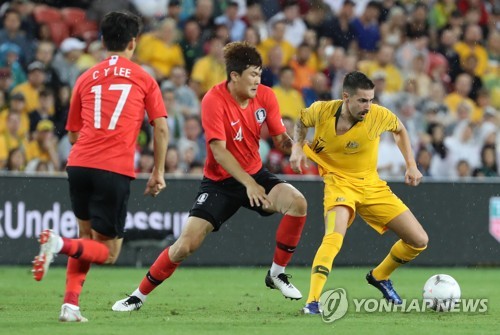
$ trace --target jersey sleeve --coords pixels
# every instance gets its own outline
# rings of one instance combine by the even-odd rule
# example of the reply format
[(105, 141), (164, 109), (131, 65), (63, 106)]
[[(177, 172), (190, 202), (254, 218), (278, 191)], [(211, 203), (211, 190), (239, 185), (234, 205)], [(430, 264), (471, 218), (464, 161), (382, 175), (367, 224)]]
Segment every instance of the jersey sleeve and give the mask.
[(83, 125), (83, 121), (81, 113), (81, 103), (80, 88), (79, 81), (77, 81), (74, 88), (70, 104), (66, 126), (66, 131), (76, 132), (80, 131)]
[(286, 132), (286, 128), (283, 123), (279, 108), (279, 105), (275, 93), (270, 89), (266, 89), (265, 98), (266, 107), (267, 111), (266, 122), (269, 130), (269, 134), (272, 136), (280, 135)]
[(324, 105), (320, 102), (314, 102), (310, 107), (302, 109), (299, 116), (302, 123), (307, 127), (315, 127), (317, 124), (320, 118), (320, 114), (322, 109), (322, 105)]
[(202, 126), (205, 132), (206, 143), (209, 143), (213, 140), (217, 140), (226, 141), (226, 135), (224, 127), (223, 118), (224, 113), (223, 109), (224, 103), (212, 92), (208, 92), (204, 97), (201, 104), (201, 112)]
[(398, 120), (397, 116), (388, 109), (382, 106), (374, 105), (374, 112), (373, 118), (371, 118), (372, 122), (372, 126), (370, 128), (371, 138), (380, 136), (383, 132), (388, 131), (393, 132), (397, 130), (398, 124)]
[(162, 117), (167, 117), (167, 113), (160, 89), (157, 83), (152, 78), (148, 78), (149, 85), (149, 89), (147, 91), (145, 98), (145, 107), (148, 117), (150, 123), (152, 124), (155, 119)]

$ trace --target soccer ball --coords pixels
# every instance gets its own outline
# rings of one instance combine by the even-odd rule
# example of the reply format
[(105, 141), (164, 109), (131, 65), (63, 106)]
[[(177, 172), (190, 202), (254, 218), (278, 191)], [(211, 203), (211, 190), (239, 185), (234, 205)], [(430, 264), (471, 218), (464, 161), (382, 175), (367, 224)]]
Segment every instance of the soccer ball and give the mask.
[(429, 308), (436, 311), (444, 312), (452, 310), (455, 305), (459, 300), (461, 296), (461, 290), (457, 281), (451, 276), (444, 274), (437, 274), (429, 278), (426, 282), (423, 289), (423, 297), (425, 305)]

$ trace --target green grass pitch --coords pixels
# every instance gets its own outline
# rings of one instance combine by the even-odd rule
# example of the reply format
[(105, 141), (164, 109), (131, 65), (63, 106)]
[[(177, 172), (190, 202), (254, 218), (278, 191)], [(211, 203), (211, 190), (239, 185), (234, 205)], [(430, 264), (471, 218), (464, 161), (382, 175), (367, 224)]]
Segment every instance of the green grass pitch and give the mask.
[[(423, 285), (430, 276), (437, 273), (446, 273), (456, 278), (461, 286), (463, 298), (489, 298), (487, 313), (389, 312), (355, 312), (352, 302), (345, 317), (332, 323), (324, 323), (319, 316), (300, 315), (299, 311), (305, 302), (305, 298), (299, 301), (285, 300), (279, 291), (267, 289), (263, 283), (267, 268), (204, 268), (180, 267), (173, 276), (152, 293), (140, 311), (129, 313), (115, 313), (110, 309), (115, 300), (121, 299), (137, 285), (148, 270), (116, 267), (95, 267), (89, 272), (80, 301), (83, 315), (89, 319), (89, 323), (61, 323), (57, 320), (63, 296), (65, 269), (58, 267), (52, 268), (42, 282), (34, 282), (28, 267), (0, 267), (0, 334), (33, 334), (37, 335), (70, 334), (184, 334), (266, 334), (281, 335), (301, 334), (382, 334), (386, 335), (397, 334), (500, 334), (500, 268), (401, 268), (392, 276), (395, 286), (402, 297), (407, 299), (420, 298)], [(364, 276), (370, 268), (341, 268), (332, 271), (326, 288), (343, 288), (347, 291), (349, 300), (353, 298), (379, 298), (381, 294), (365, 282)], [(309, 288), (309, 269), (289, 267), (288, 272), (293, 275), (292, 281), (306, 296)]]

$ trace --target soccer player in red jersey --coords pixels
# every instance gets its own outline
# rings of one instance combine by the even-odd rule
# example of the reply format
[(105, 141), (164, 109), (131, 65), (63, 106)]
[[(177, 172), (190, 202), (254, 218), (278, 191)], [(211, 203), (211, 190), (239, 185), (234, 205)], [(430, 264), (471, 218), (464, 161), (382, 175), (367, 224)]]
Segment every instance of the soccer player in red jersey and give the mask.
[(262, 66), (262, 60), (255, 48), (245, 43), (235, 42), (227, 45), (224, 51), (228, 79), (207, 92), (202, 101), (202, 121), (207, 143), (207, 158), (204, 168), (204, 177), (186, 225), (177, 241), (162, 252), (151, 267), (138, 288), (127, 298), (117, 301), (111, 308), (115, 311), (127, 311), (138, 310), (144, 302), (147, 295), (166, 279), (170, 277), (180, 263), (201, 246), (205, 238), (210, 232), (219, 230), (222, 224), (242, 207), (253, 210), (264, 216), (278, 212), (284, 215), (277, 230), (276, 237), (276, 246), (272, 265), (265, 279), (266, 286), (280, 290), (285, 297), (292, 299), (299, 299), (303, 296), (288, 280), (289, 276), (284, 271), (298, 243), (306, 218), (307, 204), (303, 195), (291, 185), (273, 175), (263, 167), (259, 152), (259, 142), (261, 127), (266, 123), (276, 146), (286, 152), (290, 152), (293, 140), (288, 136), (282, 122), (276, 98), (272, 90), (264, 85), (260, 85)]
[(167, 115), (159, 87), (155, 80), (138, 65), (131, 61), (140, 27), (139, 17), (126, 12), (111, 12), (105, 16), (101, 24), (102, 38), (108, 53), (107, 59), (93, 67), (81, 75), (75, 85), (66, 127), (73, 145), (68, 160), (67, 169), (72, 207), (79, 224), (79, 239), (62, 238), (50, 230), (43, 231), (40, 237), (40, 252), (33, 263), (33, 272), (36, 280), (41, 280), (46, 273), (55, 254), (68, 254), (66, 290), (59, 320), (77, 322), (88, 321), (81, 314), (79, 307), (79, 296), (91, 264), (113, 264), (117, 259), (121, 249), (131, 180), (135, 178), (134, 167), (134, 156), (137, 137), (146, 111), (150, 122), (154, 127), (154, 169), (147, 183), (145, 194), (156, 196), (165, 187), (164, 166), (168, 137)]

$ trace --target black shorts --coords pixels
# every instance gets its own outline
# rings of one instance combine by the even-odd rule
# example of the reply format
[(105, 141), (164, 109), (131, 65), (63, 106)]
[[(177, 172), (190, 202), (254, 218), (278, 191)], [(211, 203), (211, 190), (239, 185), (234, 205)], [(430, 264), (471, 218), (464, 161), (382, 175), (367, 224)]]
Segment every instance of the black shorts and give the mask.
[[(241, 206), (257, 212), (262, 216), (268, 216), (274, 213), (267, 212), (260, 206), (251, 207), (247, 194), (245, 186), (233, 178), (229, 178), (222, 181), (217, 182), (207, 178), (203, 178), (195, 202), (190, 212), (190, 216), (198, 217), (208, 221), (213, 225), (214, 231), (218, 231), (223, 223), (236, 213)], [(258, 184), (263, 187), (268, 195), (272, 188), (278, 184), (287, 182), (278, 178), (263, 167), (262, 169), (252, 176)]]
[(92, 228), (99, 233), (112, 238), (117, 237), (122, 238), (124, 234), (124, 229), (127, 210), (127, 205), (130, 193), (130, 185), (131, 177), (99, 169), (72, 166), (67, 168), (71, 202), (74, 213), (77, 218), (81, 220), (90, 220)]

